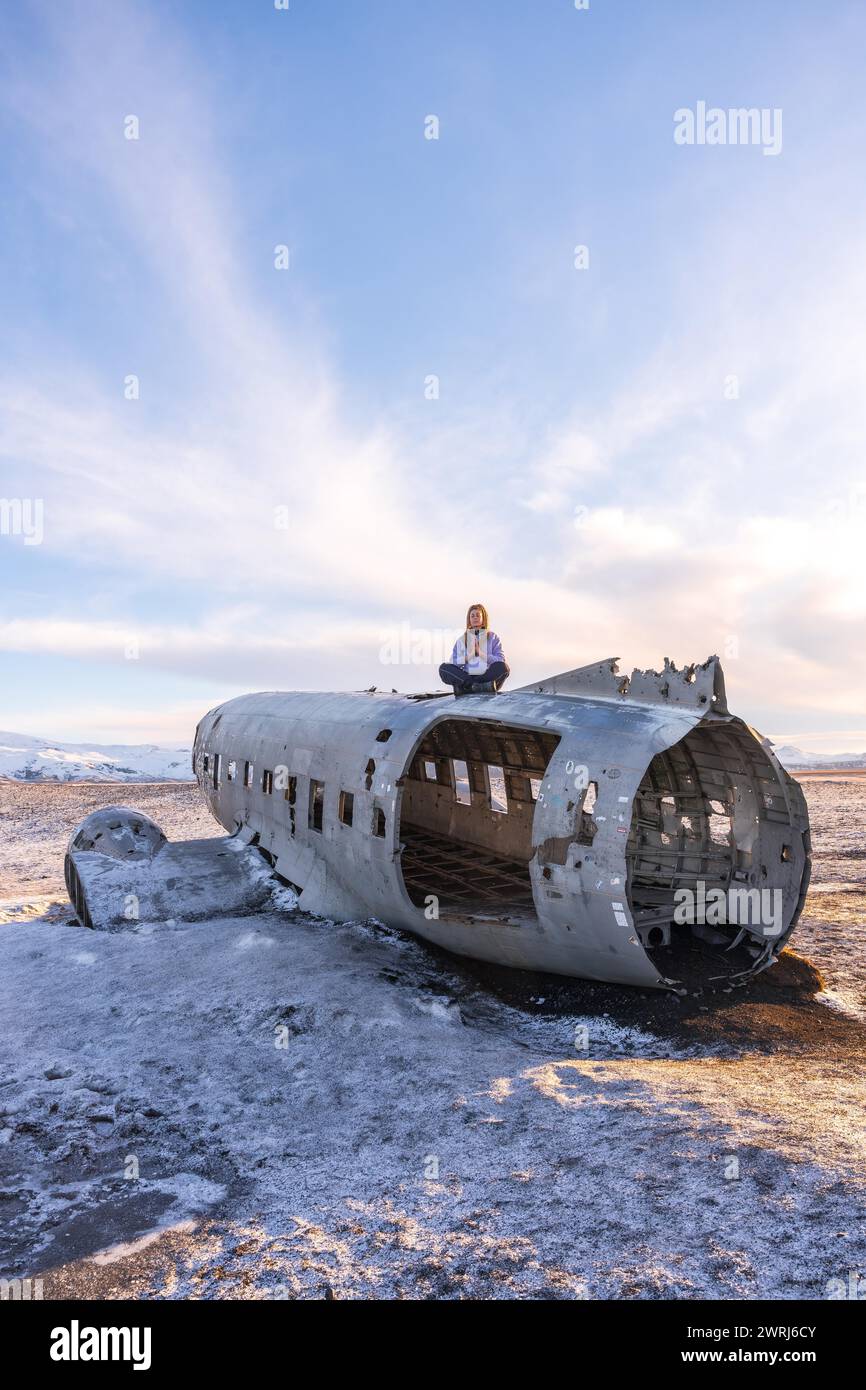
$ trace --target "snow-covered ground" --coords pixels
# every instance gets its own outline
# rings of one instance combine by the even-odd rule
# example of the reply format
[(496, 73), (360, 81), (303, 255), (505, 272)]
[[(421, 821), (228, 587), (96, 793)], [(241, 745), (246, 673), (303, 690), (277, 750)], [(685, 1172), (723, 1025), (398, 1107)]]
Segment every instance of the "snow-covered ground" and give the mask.
[(0, 920), (25, 908), (37, 915), (53, 902), (65, 897), (63, 870), (64, 855), (71, 833), (92, 810), (120, 802), (130, 802), (157, 821), (170, 839), (190, 839), (226, 833), (211, 816), (195, 783), (141, 784), (129, 791), (111, 783), (46, 783), (30, 781), (0, 783)]
[(19, 780), (145, 782), (173, 780), (192, 780), (191, 747), (163, 747), (155, 745), (110, 745), (58, 743), (28, 735), (0, 731), (0, 778)]
[[(341, 926), (299, 914), (285, 889), (257, 916), (175, 927), (140, 924), (127, 934), (86, 932), (59, 901), (34, 917), (22, 907), (0, 931), (0, 1229), (0, 1276), (42, 1277), (45, 1295), (179, 1297), (824, 1298), (828, 1279), (866, 1272), (863, 1045), (864, 858), (862, 837), (839, 840), (829, 880), (859, 903), (839, 935), (858, 945), (827, 985), (850, 992), (832, 1008), (813, 999), (817, 975), (796, 956), (736, 995), (687, 999), (493, 970), (457, 960), (368, 921)], [(827, 934), (821, 894), (803, 932), (811, 958), (821, 960)], [(7, 837), (25, 825), (32, 856), (45, 858), (33, 816), (17, 804), (4, 823)], [(27, 788), (44, 805), (72, 788)], [(179, 815), (176, 788), (167, 813), (145, 808), (161, 824)]]

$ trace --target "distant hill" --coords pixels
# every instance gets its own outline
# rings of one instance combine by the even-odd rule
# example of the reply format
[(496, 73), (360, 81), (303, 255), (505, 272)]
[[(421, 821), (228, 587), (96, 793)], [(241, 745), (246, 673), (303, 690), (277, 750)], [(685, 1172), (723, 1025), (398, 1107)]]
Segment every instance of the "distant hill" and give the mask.
[(773, 746), (773, 752), (787, 770), (800, 769), (859, 769), (866, 768), (866, 752), (859, 754), (822, 754), (810, 753), (791, 745)]
[(0, 731), (0, 778), (24, 781), (97, 781), (129, 783), (171, 780), (192, 781), (191, 748), (151, 745), (105, 745), (86, 743), (61, 743), (21, 734)]
[[(0, 778), (24, 781), (99, 781), (127, 783), (173, 780), (193, 781), (190, 747), (163, 746), (147, 744), (105, 745), (86, 743), (63, 743), (10, 732), (0, 732)], [(866, 753), (837, 755), (808, 753), (792, 745), (782, 745), (772, 750), (787, 769), (847, 769), (866, 768)]]

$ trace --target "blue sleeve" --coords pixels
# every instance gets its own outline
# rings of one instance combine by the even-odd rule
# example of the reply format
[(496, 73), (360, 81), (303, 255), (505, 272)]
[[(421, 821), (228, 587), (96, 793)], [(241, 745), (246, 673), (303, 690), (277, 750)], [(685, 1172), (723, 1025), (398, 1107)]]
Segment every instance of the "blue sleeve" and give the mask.
[(498, 661), (505, 661), (505, 659), (500, 639), (495, 632), (489, 632), (488, 641), (488, 665)]

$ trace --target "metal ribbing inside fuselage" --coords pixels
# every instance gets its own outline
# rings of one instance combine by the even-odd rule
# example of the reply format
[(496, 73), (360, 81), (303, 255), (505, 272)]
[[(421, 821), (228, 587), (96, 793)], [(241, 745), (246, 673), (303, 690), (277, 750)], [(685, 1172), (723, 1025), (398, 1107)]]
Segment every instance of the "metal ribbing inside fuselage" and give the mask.
[(722, 975), (737, 973), (776, 953), (795, 923), (800, 903), (800, 888), (808, 859), (799, 788), (770, 757), (746, 725), (733, 718), (699, 725), (677, 743), (654, 757), (635, 796), (627, 850), (629, 901), (637, 930), (664, 974), (676, 976), (688, 957), (698, 969), (698, 956), (704, 957), (707, 969)]
[(433, 899), (438, 912), (468, 913), (477, 911), (504, 916), (534, 914), (533, 890), (528, 866), (533, 854), (532, 834), (536, 791), (560, 739), (550, 732), (483, 720), (445, 719), (428, 729), (410, 758), (403, 781), (399, 828), (403, 881), (413, 905), (429, 907)]

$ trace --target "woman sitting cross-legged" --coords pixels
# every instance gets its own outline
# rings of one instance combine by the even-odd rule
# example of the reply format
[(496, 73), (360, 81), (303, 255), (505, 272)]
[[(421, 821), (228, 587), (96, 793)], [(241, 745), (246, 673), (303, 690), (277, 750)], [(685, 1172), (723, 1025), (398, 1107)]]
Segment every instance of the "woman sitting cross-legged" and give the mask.
[(483, 604), (473, 604), (467, 614), (467, 628), (455, 644), (450, 662), (440, 664), (439, 673), (443, 682), (452, 686), (456, 696), (472, 693), (495, 692), (504, 682), (510, 673), (498, 635), (490, 630), (487, 611)]

